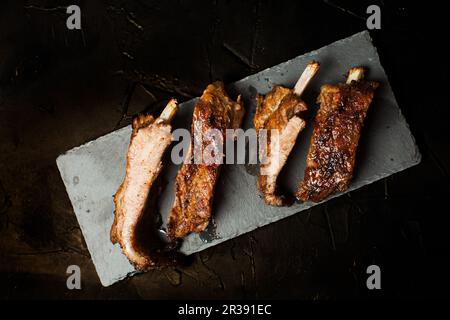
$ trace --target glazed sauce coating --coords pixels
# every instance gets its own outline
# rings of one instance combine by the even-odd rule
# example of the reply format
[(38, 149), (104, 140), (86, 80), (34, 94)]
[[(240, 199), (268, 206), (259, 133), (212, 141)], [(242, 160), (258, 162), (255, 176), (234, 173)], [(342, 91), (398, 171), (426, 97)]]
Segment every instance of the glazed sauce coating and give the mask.
[[(274, 206), (285, 206), (291, 204), (293, 201), (279, 192), (277, 184), (277, 179), (291, 152), (295, 144), (298, 134), (306, 125), (305, 121), (298, 116), (301, 112), (306, 111), (308, 107), (304, 101), (290, 89), (277, 85), (265, 96), (257, 95), (256, 100), (256, 112), (253, 120), (257, 134), (262, 129), (267, 129), (267, 154), (268, 162), (265, 164), (260, 164), (260, 173), (258, 176), (257, 187), (265, 203)], [(276, 130), (279, 134), (279, 141), (271, 138), (271, 130)]]
[[(176, 178), (175, 187), (175, 200), (167, 222), (168, 229), (168, 233), (171, 238), (181, 238), (192, 232), (202, 232), (208, 225), (211, 217), (213, 196), (215, 187), (219, 176), (221, 165), (213, 163), (195, 163), (194, 158), (193, 145), (195, 137), (194, 131), (199, 130), (204, 137), (209, 129), (216, 129), (220, 131), (225, 138), (225, 130), (239, 128), (243, 118), (244, 113), (244, 109), (239, 97), (237, 102), (230, 99), (224, 89), (223, 82), (215, 82), (207, 87), (194, 109), (191, 131), (193, 137), (187, 157), (191, 163), (184, 163), (178, 173)], [(212, 141), (202, 140), (202, 149)]]
[(365, 117), (373, 98), (375, 90), (378, 86), (378, 82), (360, 80), (354, 81), (350, 84), (326, 85), (322, 86), (318, 101), (320, 107), (316, 116), (314, 128), (309, 151), (307, 157), (307, 162), (304, 179), (300, 184), (296, 197), (300, 200), (307, 201), (319, 202), (335, 192), (343, 192), (347, 189), (351, 181), (355, 164), (356, 152)]

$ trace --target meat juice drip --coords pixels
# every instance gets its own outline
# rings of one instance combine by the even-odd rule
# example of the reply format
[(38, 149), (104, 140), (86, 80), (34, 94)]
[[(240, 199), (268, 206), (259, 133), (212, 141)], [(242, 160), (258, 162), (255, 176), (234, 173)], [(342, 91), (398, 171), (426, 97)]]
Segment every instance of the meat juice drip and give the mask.
[(220, 239), (220, 238), (217, 234), (217, 225), (214, 219), (211, 219), (210, 223), (209, 224), (205, 230), (201, 233), (199, 235), (200, 239), (205, 243), (209, 243), (213, 241), (213, 240)]

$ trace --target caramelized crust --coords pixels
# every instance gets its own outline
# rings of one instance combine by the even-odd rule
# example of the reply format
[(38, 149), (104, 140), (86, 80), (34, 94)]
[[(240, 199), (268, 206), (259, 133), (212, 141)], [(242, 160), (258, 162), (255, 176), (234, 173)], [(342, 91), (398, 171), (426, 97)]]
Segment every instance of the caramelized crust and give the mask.
[[(155, 182), (162, 168), (162, 158), (172, 139), (171, 126), (161, 117), (155, 120), (151, 115), (140, 115), (133, 120), (130, 144), (127, 154), (127, 161), (125, 178), (114, 197), (114, 202), (116, 207), (114, 221), (110, 233), (111, 243), (119, 243), (123, 252), (134, 266), (141, 271), (152, 267), (164, 265), (172, 262), (172, 258), (161, 253), (157, 247), (156, 227), (152, 225), (155, 217), (146, 213), (146, 209), (153, 209), (158, 195), (158, 189)], [(172, 117), (177, 108), (175, 100), (171, 100), (165, 110), (170, 110), (167, 115)]]
[(307, 164), (303, 181), (301, 182), (296, 196), (299, 200), (306, 201), (320, 202), (333, 193), (346, 191), (352, 178), (355, 162), (356, 152), (364, 120), (374, 95), (375, 90), (378, 86), (377, 82), (360, 80), (355, 82), (350, 80), (350, 84), (326, 85), (322, 86), (318, 101), (320, 108), (315, 119), (315, 124), (307, 159)]
[[(243, 119), (244, 109), (239, 96), (237, 102), (230, 99), (224, 89), (223, 82), (215, 82), (207, 87), (194, 109), (191, 131), (193, 137), (187, 157), (177, 175), (175, 187), (175, 201), (168, 220), (168, 233), (171, 238), (181, 238), (192, 232), (201, 232), (208, 226), (211, 216), (214, 191), (220, 171), (221, 164), (194, 163), (194, 146), (195, 132), (201, 132), (204, 138), (208, 129), (217, 129), (222, 133), (222, 137), (225, 137), (225, 130), (239, 128)], [(203, 140), (203, 144), (201, 150), (212, 141)]]
[[(280, 86), (275, 86), (265, 97), (257, 94), (256, 101), (256, 111), (254, 119), (255, 128), (258, 134), (261, 129), (267, 129), (267, 162), (260, 165), (260, 173), (258, 177), (257, 187), (265, 202), (270, 205), (275, 206), (283, 206), (291, 204), (291, 200), (280, 194), (277, 189), (277, 179), (282, 168), (285, 164), (290, 153), (295, 144), (298, 134), (305, 126), (305, 121), (297, 116), (300, 112), (307, 110), (307, 106), (303, 101), (293, 90)], [(271, 130), (277, 130), (279, 135), (277, 140), (271, 136)]]

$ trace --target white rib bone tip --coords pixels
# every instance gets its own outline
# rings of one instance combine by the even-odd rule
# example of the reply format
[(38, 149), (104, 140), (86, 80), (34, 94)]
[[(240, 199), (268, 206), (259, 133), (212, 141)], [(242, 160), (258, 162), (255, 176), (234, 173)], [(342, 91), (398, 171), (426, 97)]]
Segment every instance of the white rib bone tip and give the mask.
[(160, 116), (157, 120), (159, 121), (157, 122), (162, 122), (169, 123), (172, 119), (178, 110), (178, 104), (177, 100), (172, 98), (168, 103), (162, 112)]
[(351, 84), (352, 81), (358, 81), (364, 78), (365, 71), (364, 68), (360, 67), (354, 67), (350, 69), (347, 77), (346, 84)]
[(298, 95), (299, 96), (301, 96), (308, 85), (317, 72), (319, 70), (320, 66), (319, 62), (313, 60), (308, 63), (308, 64), (297, 82), (294, 88), (294, 93)]

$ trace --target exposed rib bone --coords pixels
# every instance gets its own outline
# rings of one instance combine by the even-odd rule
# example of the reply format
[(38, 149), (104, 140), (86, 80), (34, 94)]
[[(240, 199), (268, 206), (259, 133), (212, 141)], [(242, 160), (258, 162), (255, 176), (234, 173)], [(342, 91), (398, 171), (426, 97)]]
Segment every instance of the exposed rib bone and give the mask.
[(299, 96), (301, 96), (309, 83), (317, 72), (319, 70), (320, 66), (319, 62), (313, 60), (313, 61), (309, 62), (304, 71), (297, 82), (294, 88), (294, 93)]
[[(270, 132), (268, 148), (260, 148), (260, 159), (264, 159), (268, 161), (260, 164), (260, 171), (257, 184), (260, 193), (267, 204), (274, 206), (284, 206), (292, 203), (292, 198), (279, 193), (277, 183), (277, 179), (289, 156), (296, 142), (298, 136), (305, 126), (305, 121), (299, 116), (301, 112), (306, 111), (308, 107), (300, 96), (306, 88), (319, 69), (320, 65), (317, 61), (310, 61), (300, 77), (294, 89), (290, 89), (280, 86), (276, 86), (264, 97), (257, 95), (257, 108), (254, 119), (254, 124), (257, 131), (264, 129)], [(273, 131), (280, 133), (276, 136)]]
[(318, 202), (322, 201), (334, 193), (347, 191), (352, 180), (355, 164), (356, 154), (365, 118), (374, 96), (375, 91), (379, 82), (363, 80), (364, 74), (364, 69), (360, 67), (350, 68), (345, 84), (326, 84), (322, 86), (320, 94), (317, 100), (320, 106), (315, 119), (314, 128), (308, 153), (303, 181), (300, 184), (296, 196), (298, 200)]
[(365, 71), (364, 68), (360, 67), (354, 67), (350, 69), (347, 77), (346, 84), (351, 84), (352, 81), (358, 81), (362, 79), (363, 79)]
[(178, 110), (178, 105), (177, 100), (172, 98), (168, 103), (164, 110), (162, 112), (158, 119), (155, 121), (158, 123), (170, 123), (171, 120)]
[(153, 116), (144, 114), (140, 115), (133, 120), (132, 131), (129, 148), (127, 154), (126, 174), (124, 180), (114, 198), (116, 208), (114, 222), (112, 226), (110, 236), (113, 243), (119, 242), (123, 252), (132, 264), (139, 270), (145, 270), (153, 266), (173, 262), (171, 257), (155, 251), (146, 245), (156, 246), (158, 239), (152, 236), (152, 230), (146, 230), (145, 243), (141, 241), (144, 237), (139, 228), (147, 225), (143, 223), (152, 219), (144, 219), (148, 215), (153, 208), (153, 204), (158, 196), (158, 190), (154, 186), (163, 166), (162, 161), (164, 155), (172, 140), (171, 127), (169, 122), (178, 109), (176, 100), (172, 98), (158, 119), (154, 120)]

